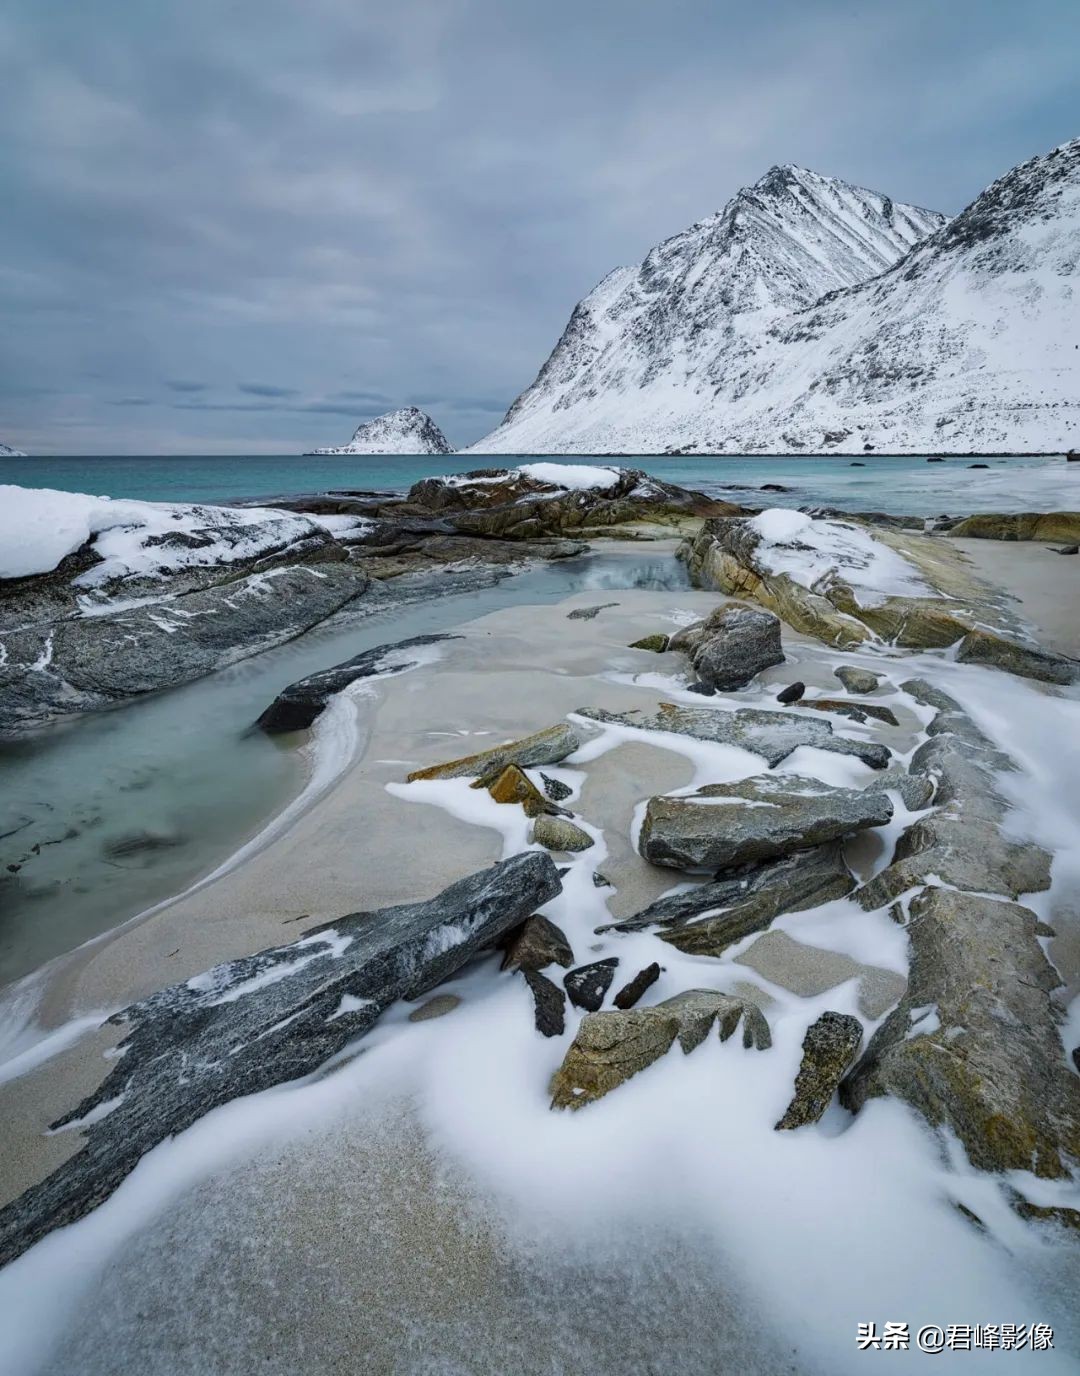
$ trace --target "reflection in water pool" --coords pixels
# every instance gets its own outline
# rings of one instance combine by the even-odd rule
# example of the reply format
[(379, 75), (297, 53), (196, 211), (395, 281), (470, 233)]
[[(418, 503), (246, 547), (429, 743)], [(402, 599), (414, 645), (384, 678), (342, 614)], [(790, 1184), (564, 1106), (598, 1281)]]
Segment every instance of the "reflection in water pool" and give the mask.
[(509, 605), (554, 602), (578, 590), (688, 587), (684, 566), (656, 551), (609, 552), (532, 569), (491, 587), (379, 613), (349, 625), (317, 629), (289, 644), (184, 687), (108, 712), (68, 720), (34, 737), (0, 746), (0, 986), (177, 892), (222, 862), (292, 797), (302, 785), (302, 762), (295, 749), (247, 728), (285, 684), (381, 643), (448, 628)]

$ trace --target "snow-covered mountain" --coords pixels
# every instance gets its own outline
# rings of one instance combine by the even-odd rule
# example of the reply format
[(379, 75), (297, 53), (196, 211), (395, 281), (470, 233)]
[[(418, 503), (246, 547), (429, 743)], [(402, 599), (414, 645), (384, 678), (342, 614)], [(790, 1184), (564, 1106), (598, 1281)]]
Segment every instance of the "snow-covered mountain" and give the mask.
[(454, 452), (445, 437), (429, 416), (415, 407), (411, 406), (386, 413), (359, 426), (346, 446), (316, 449), (312, 453), (322, 455), (341, 455), (358, 454), (377, 455), (398, 454), (409, 455), (448, 454)]
[(5, 457), (26, 457), (27, 455), (22, 451), (10, 447), (0, 442), (0, 458)]
[(1073, 286), (1080, 260), (1080, 144), (1079, 140), (1026, 163), (995, 183), (955, 220), (793, 166), (775, 168), (716, 215), (654, 249), (640, 266), (611, 273), (579, 306), (536, 380), (474, 452), (503, 453), (735, 453), (1055, 450), (1076, 442), (1080, 391), (1080, 299)]

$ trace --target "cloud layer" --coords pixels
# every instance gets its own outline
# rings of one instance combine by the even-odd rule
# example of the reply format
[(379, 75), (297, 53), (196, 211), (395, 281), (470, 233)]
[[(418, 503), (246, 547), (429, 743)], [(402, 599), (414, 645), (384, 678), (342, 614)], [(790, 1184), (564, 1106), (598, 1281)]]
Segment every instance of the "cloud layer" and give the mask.
[(1080, 45), (1080, 12), (1073, 1), (915, 0), (893, 7), (846, 0), (765, 0), (753, 6), (707, 0), (518, 0), (304, 0), (166, 0), (145, 7), (114, 0), (78, 7), (13, 0), (0, 18), (0, 186), (0, 439), (36, 453), (287, 452), (344, 441), (356, 424), (394, 405), (421, 405), (459, 446), (486, 432), (535, 373), (577, 300), (607, 271), (707, 213), (775, 162), (794, 161), (927, 205), (954, 211), (1012, 163), (1074, 135), (1075, 53)]

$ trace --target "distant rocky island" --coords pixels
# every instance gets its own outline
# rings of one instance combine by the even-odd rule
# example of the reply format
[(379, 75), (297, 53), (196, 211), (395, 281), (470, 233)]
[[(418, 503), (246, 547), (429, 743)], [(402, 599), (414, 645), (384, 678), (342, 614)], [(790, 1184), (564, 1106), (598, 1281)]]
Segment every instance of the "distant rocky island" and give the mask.
[(316, 455), (442, 455), (454, 452), (442, 432), (429, 416), (414, 406), (388, 412), (358, 426), (349, 444), (339, 447), (319, 448), (309, 452)]
[(0, 442), (0, 457), (28, 457), (24, 452), (11, 447)]

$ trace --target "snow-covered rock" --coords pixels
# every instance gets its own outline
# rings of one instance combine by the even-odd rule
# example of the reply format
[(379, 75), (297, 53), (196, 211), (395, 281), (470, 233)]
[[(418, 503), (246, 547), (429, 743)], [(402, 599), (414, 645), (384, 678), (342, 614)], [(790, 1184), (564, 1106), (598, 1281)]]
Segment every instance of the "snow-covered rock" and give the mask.
[(310, 452), (320, 455), (352, 454), (371, 455), (401, 454), (406, 455), (449, 454), (454, 452), (442, 432), (429, 416), (414, 406), (389, 412), (359, 426), (346, 446), (316, 449)]
[(0, 444), (0, 458), (11, 457), (28, 457), (25, 453), (1, 443)]
[(478, 452), (527, 453), (766, 452), (1055, 452), (1076, 445), (1080, 430), (1080, 296), (1074, 287), (1080, 252), (1080, 139), (1007, 172), (952, 221), (793, 167), (775, 169), (721, 212), (653, 250), (639, 267), (612, 273), (579, 307), (535, 383), (514, 403), (501, 426), (474, 447)]

